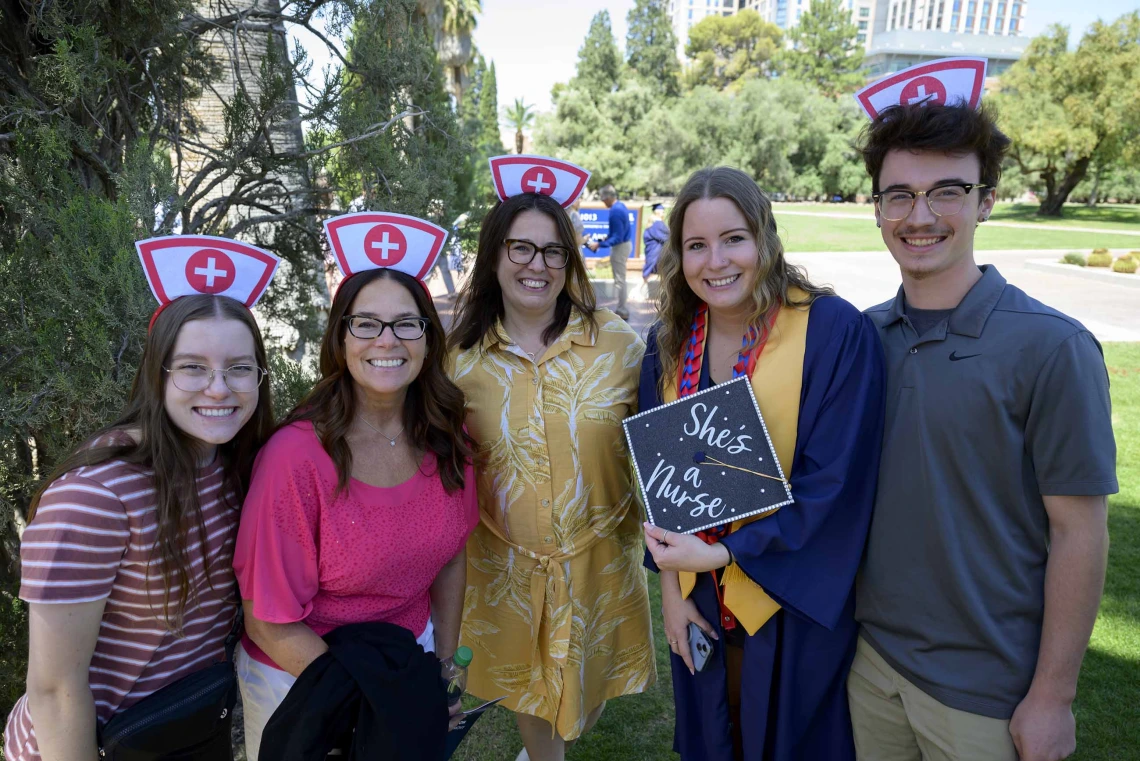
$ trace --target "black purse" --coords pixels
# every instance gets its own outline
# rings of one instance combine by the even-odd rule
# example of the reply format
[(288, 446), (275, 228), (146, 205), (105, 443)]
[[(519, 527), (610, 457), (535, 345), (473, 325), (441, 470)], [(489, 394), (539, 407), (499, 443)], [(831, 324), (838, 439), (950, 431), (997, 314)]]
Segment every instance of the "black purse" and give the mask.
[(234, 663), (234, 652), (241, 630), (242, 614), (240, 606), (233, 627), (225, 643), (225, 660), (188, 675), (168, 685), (114, 716), (97, 731), (99, 756), (106, 761), (232, 761), (231, 730), (233, 710), (237, 700), (237, 681)]

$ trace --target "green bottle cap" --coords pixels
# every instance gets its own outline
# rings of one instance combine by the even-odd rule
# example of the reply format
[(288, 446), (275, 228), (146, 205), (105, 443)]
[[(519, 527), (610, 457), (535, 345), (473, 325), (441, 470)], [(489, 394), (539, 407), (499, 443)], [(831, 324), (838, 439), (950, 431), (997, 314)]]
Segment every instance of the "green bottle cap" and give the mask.
[(460, 646), (455, 652), (453, 658), (453, 662), (460, 667), (467, 667), (471, 662), (473, 657), (473, 653), (471, 649), (465, 646)]

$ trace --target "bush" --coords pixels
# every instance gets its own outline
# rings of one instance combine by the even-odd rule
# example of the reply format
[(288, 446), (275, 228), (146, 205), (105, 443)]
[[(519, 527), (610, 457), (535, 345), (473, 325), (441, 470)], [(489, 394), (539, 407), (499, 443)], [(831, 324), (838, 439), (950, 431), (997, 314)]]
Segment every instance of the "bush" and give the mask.
[(1111, 267), (1113, 271), (1118, 273), (1135, 274), (1140, 264), (1136, 260), (1128, 256), (1124, 256), (1116, 260)]
[(1064, 255), (1060, 263), (1074, 265), (1081, 267), (1085, 267), (1087, 263), (1085, 256), (1078, 252), (1069, 252)]
[(26, 689), (28, 642), (27, 606), (17, 598), (18, 584), (13, 584), (10, 589), (0, 588), (0, 715), (6, 714)]
[(1094, 254), (1107, 254), (1109, 253), (1108, 249), (1104, 248), (1096, 248), (1091, 252)]
[(1136, 261), (1140, 263), (1140, 250), (1135, 250), (1129, 252), (1127, 256)]
[(1087, 266), (1092, 267), (1111, 267), (1113, 263), (1112, 255), (1102, 250), (1095, 250), (1087, 259)]

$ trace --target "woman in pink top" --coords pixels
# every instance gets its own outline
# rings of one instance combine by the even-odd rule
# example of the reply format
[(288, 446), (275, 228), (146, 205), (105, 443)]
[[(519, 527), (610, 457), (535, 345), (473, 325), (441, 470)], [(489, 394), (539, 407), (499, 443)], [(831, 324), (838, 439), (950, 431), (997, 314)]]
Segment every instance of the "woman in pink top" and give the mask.
[(328, 648), (320, 636), (344, 624), (383, 621), (408, 628), (425, 648), (446, 659), (456, 650), (466, 581), (465, 542), (478, 521), (472, 441), (463, 428), (464, 399), (445, 371), (445, 336), (437, 312), (419, 280), (392, 269), (369, 269), (343, 281), (333, 301), (321, 352), (321, 381), (271, 438), (258, 457), (243, 511), (234, 560), (246, 614), (246, 633), (236, 659), (244, 706), (247, 758), (256, 761), (264, 727), (298, 675)]

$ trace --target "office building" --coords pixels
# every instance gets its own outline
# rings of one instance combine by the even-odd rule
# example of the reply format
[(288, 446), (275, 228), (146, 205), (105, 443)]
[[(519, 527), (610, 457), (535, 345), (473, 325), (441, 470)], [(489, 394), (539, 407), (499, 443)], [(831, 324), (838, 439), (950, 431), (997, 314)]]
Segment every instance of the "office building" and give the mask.
[(998, 76), (1023, 55), (1029, 40), (1022, 37), (1028, 0), (878, 0), (873, 17), (873, 43), (868, 46), (865, 67), (869, 77), (874, 78), (920, 63), (945, 57), (978, 56), (988, 58), (987, 79)]
[[(988, 73), (990, 77), (999, 75), (1021, 56), (1029, 42), (1022, 35), (1029, 0), (843, 0), (857, 28), (856, 41), (865, 47), (867, 76), (876, 77), (936, 58), (959, 56), (982, 56), (989, 59)], [(668, 0), (667, 8), (678, 40), (678, 52), (683, 61), (689, 29), (708, 15), (729, 16), (746, 9), (754, 10), (765, 20), (787, 30), (795, 26), (810, 8), (811, 0)]]

